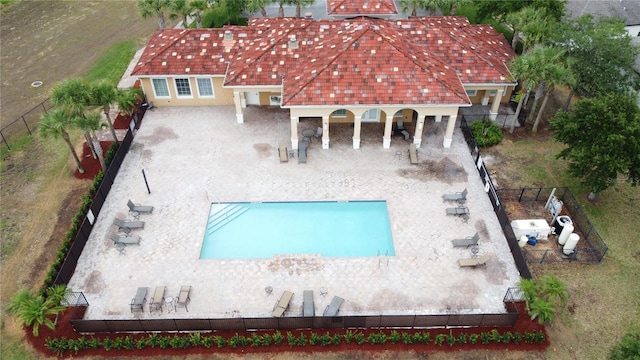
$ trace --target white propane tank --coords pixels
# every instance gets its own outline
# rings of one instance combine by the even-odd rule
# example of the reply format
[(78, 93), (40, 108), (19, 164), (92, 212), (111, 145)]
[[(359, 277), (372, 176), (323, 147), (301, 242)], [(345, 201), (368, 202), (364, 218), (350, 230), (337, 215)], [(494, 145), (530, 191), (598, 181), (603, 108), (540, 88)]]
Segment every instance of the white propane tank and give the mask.
[[(573, 254), (573, 252), (580, 238), (579, 234), (573, 233), (568, 237), (568, 239), (565, 245), (564, 244), (563, 251), (564, 255), (569, 255)], [(565, 227), (566, 229), (566, 224)]]
[(520, 248), (523, 248), (527, 243), (529, 239), (527, 236), (528, 235), (522, 235), (519, 239), (518, 244)]
[(559, 237), (558, 238), (558, 243), (563, 246), (564, 246), (572, 232), (573, 232), (574, 228), (572, 224), (565, 224), (563, 229)]

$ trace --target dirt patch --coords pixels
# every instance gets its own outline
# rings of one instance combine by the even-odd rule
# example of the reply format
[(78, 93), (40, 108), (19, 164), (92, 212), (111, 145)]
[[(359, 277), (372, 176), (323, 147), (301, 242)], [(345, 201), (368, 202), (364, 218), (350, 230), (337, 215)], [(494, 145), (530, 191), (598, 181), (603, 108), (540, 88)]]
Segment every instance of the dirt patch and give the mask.
[(464, 169), (446, 157), (438, 161), (428, 160), (419, 162), (417, 166), (408, 169), (406, 168), (396, 170), (396, 173), (400, 176), (405, 178), (414, 179), (425, 182), (434, 180), (446, 182), (450, 184), (454, 182), (466, 182), (468, 175)]

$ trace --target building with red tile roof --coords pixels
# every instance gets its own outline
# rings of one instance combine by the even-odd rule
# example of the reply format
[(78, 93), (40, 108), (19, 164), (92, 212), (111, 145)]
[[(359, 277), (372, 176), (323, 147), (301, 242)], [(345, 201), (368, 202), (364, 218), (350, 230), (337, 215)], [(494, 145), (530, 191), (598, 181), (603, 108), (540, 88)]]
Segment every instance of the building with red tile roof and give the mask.
[[(514, 84), (506, 64), (515, 54), (502, 35), (489, 25), (471, 25), (465, 17), (414, 17), (394, 20), (364, 17), (341, 20), (316, 20), (309, 18), (252, 18), (248, 26), (230, 26), (223, 29), (159, 29), (151, 38), (132, 74), (140, 79), (148, 101), (157, 106), (235, 105), (237, 122), (245, 122), (243, 110), (249, 105), (279, 106), (290, 111), (292, 148), (298, 148), (298, 124), (300, 118), (313, 117), (321, 118), (323, 148), (329, 149), (331, 123), (353, 123), (353, 148), (359, 148), (361, 123), (375, 122), (384, 123), (383, 147), (390, 147), (394, 121), (412, 125), (414, 142), (419, 148), (425, 123), (447, 121), (443, 143), (446, 148), (450, 146), (459, 108), (478, 103), (491, 104), (491, 113), (496, 115), (499, 104), (508, 100)], [(328, 1), (328, 6), (336, 5), (340, 0)], [(347, 0), (341, 3), (367, 2)]]

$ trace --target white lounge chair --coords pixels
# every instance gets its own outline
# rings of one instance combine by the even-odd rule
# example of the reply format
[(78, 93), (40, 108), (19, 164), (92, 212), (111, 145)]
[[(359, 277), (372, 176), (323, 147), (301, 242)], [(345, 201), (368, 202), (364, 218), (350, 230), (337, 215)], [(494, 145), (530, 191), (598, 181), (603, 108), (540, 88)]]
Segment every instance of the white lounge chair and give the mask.
[(159, 309), (162, 313), (162, 306), (164, 302), (164, 294), (166, 290), (166, 286), (160, 286), (155, 288), (155, 291), (153, 296), (149, 304), (149, 311), (151, 312), (155, 309)]
[(113, 242), (114, 240), (114, 245), (122, 244), (127, 245), (135, 244), (139, 245), (140, 241), (140, 237), (138, 236), (121, 236), (115, 233), (111, 233), (110, 237)]
[(191, 286), (181, 286), (181, 288), (176, 301), (176, 308), (179, 306), (184, 306), (187, 312), (188, 312), (187, 304), (190, 300), (190, 296)]
[(476, 267), (482, 265), (486, 265), (486, 264), (491, 257), (488, 253), (478, 258), (467, 258), (459, 259), (457, 264), (461, 267)]
[(293, 296), (293, 293), (289, 291), (284, 291), (281, 297), (276, 303), (273, 310), (272, 315), (272, 316), (276, 317), (280, 317), (284, 315), (284, 313), (289, 305), (289, 303)]

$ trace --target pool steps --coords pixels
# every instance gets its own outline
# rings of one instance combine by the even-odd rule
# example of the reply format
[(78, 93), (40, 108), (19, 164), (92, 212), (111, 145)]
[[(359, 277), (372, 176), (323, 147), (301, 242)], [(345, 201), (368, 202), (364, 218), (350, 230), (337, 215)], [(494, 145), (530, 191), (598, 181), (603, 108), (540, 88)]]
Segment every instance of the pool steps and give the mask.
[(209, 235), (213, 233), (232, 221), (250, 209), (242, 205), (234, 204), (230, 204), (215, 212), (209, 216), (208, 225), (207, 224), (206, 234)]

